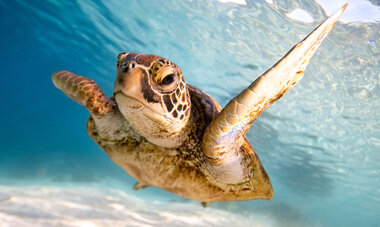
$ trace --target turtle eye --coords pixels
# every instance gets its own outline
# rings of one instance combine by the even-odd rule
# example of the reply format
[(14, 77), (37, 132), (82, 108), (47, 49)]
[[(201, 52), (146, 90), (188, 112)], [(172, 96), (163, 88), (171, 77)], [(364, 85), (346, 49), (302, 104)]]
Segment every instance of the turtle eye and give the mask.
[(165, 76), (161, 82), (162, 85), (168, 85), (174, 82), (175, 76), (174, 74), (170, 74), (166, 76)]

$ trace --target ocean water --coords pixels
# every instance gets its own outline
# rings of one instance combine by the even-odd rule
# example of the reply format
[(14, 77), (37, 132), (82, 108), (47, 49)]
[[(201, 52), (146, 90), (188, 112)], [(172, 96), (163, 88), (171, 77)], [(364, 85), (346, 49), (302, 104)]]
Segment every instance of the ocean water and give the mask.
[(279, 1), (275, 0), (247, 1), (206, 0), (124, 1), (110, 0), (106, 1), (0, 0), (0, 92), (2, 100), (0, 116), (0, 226), (325, 226), (380, 226), (380, 22), (379, 1), (352, 0), (349, 7), (313, 58), (300, 82), (258, 118), (248, 133), (248, 137), (271, 178), (275, 194), (272, 201), (217, 202), (204, 209), (197, 203), (152, 187), (138, 191), (130, 190), (136, 181), (113, 163), (99, 147), (87, 136), (85, 125), (88, 115), (87, 111), (62, 94), (51, 82), (51, 73), (61, 70), (68, 70), (94, 79), (109, 97), (112, 93), (117, 53), (125, 51), (155, 54), (171, 60), (181, 67), (187, 82), (202, 89), (214, 97), (222, 106), (271, 66), (329, 15), (340, 7), (346, 1)]

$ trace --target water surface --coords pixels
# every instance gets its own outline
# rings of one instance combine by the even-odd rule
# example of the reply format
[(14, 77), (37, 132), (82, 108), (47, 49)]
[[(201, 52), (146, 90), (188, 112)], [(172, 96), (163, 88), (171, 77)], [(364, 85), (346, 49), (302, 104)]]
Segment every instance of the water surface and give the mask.
[[(188, 225), (221, 226), (229, 222), (211, 222), (209, 217), (231, 216), (234, 224), (243, 226), (247, 223), (265, 226), (379, 226), (380, 198), (380, 99), (379, 79), (380, 41), (379, 7), (377, 1), (357, 1), (350, 6), (314, 56), (305, 73), (304, 79), (264, 113), (253, 125), (248, 136), (271, 178), (275, 194), (273, 201), (255, 201), (214, 203), (204, 211), (206, 215), (198, 215), (198, 204), (155, 188), (135, 192), (130, 189), (135, 181), (114, 164), (87, 135), (85, 125), (88, 114), (85, 109), (66, 97), (52, 85), (50, 76), (54, 71), (67, 70), (93, 78), (108, 95), (112, 95), (117, 53), (125, 51), (155, 54), (168, 58), (181, 67), (187, 82), (201, 88), (214, 97), (222, 106), (278, 60), (292, 47), (342, 4), (330, 5), (323, 1), (242, 1), (238, 4), (219, 1), (115, 1), (32, 1), (16, 0), (12, 1), (0, 1), (0, 52), (2, 110), (0, 114), (0, 221), (15, 227), (19, 223), (37, 226), (53, 225), (54, 221), (68, 220), (61, 225), (74, 226), (82, 225), (81, 219), (96, 225), (125, 226), (134, 213), (126, 208), (122, 216), (107, 216), (107, 209), (100, 210), (103, 215), (90, 215), (105, 204), (116, 210), (128, 203), (145, 204), (149, 209), (140, 210), (152, 223), (136, 218), (134, 225)], [(38, 209), (49, 203), (54, 204), (53, 196), (67, 206), (64, 215), (51, 216)], [(182, 222), (164, 222), (173, 218), (159, 219), (164, 214), (175, 217), (181, 209)], [(78, 209), (86, 204), (90, 207), (81, 216), (75, 215), (67, 207)], [(77, 200), (69, 202), (77, 187)], [(161, 203), (162, 211), (157, 212), (154, 203)], [(102, 203), (94, 204), (96, 195)], [(27, 210), (28, 203), (36, 209)], [(103, 197), (108, 192), (110, 199)], [(94, 197), (84, 196), (93, 193)], [(111, 219), (117, 222), (105, 222)]]

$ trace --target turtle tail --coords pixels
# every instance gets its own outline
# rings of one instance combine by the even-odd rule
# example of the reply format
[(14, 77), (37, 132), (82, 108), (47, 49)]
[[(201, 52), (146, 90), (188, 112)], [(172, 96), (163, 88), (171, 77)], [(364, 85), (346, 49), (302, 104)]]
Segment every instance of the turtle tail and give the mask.
[(111, 111), (114, 106), (114, 102), (106, 97), (104, 93), (96, 83), (96, 82), (88, 78), (81, 76), (75, 74), (68, 71), (60, 71), (52, 74), (52, 80), (54, 85), (59, 89), (66, 95), (81, 105), (85, 106), (88, 110), (93, 116), (103, 116), (110, 111)]

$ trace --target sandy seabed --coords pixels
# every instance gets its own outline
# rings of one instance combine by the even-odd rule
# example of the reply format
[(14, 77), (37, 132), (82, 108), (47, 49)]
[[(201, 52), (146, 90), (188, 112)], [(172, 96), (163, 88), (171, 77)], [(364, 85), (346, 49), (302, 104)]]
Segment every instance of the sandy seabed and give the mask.
[(120, 226), (278, 226), (270, 218), (262, 215), (252, 216), (248, 217), (209, 207), (205, 209), (198, 203), (185, 203), (157, 201), (151, 201), (129, 195), (120, 190), (81, 187), (77, 188), (48, 186), (34, 187), (0, 186), (0, 227), (15, 227), (26, 226), (30, 227), (39, 226), (76, 226), (80, 227), (107, 226), (117, 227)]

